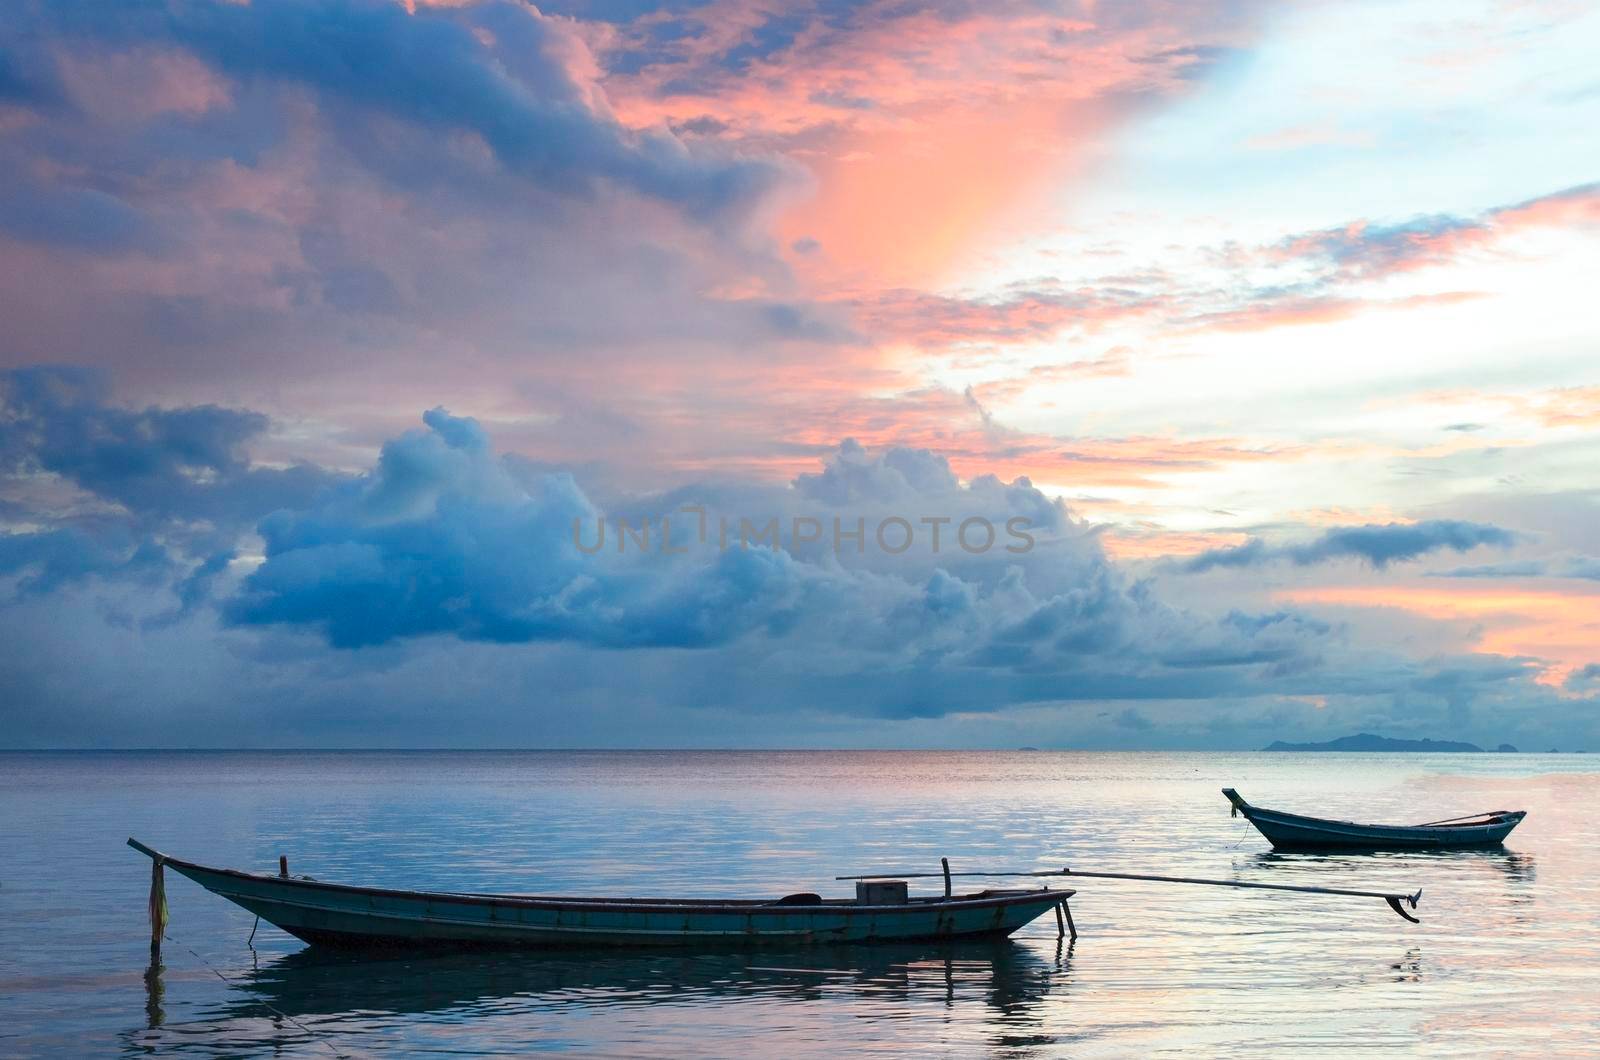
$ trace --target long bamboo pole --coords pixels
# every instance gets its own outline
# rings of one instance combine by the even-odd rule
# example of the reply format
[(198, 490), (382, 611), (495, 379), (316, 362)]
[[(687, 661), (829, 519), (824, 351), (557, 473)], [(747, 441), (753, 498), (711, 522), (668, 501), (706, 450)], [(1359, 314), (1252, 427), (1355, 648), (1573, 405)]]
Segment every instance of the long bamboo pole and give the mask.
[(1409, 894), (1301, 885), (1277, 884), (1148, 874), (1084, 871), (1065, 868), (1054, 870), (1017, 871), (1011, 870), (922, 873), (882, 873), (861, 875), (837, 876), (836, 880), (859, 880), (943, 877), (1056, 877), (1067, 876), (1231, 887), (1384, 899), (1394, 911), (1407, 920), (1419, 922), (1400, 907), (1402, 901), (1415, 909), (1421, 897), (1421, 888), (1414, 894)]

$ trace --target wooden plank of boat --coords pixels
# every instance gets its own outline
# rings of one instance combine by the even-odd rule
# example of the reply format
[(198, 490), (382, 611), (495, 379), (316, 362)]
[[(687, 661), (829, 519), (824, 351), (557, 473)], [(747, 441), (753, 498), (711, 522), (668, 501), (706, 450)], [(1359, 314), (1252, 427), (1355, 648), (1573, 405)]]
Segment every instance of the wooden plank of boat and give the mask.
[(1232, 787), (1221, 790), (1232, 804), (1236, 814), (1243, 814), (1277, 850), (1442, 850), (1492, 847), (1500, 845), (1526, 815), (1526, 811), (1495, 811), (1467, 817), (1416, 825), (1363, 824), (1292, 814), (1250, 805)]
[(964, 895), (911, 898), (903, 904), (861, 904), (852, 899), (823, 900), (811, 895), (772, 900), (553, 897), (397, 890), (320, 882), (311, 879), (216, 868), (171, 858), (131, 838), (129, 846), (306, 942), (342, 947), (449, 946), (566, 947), (583, 946), (634, 947), (721, 947), (785, 946), (1007, 936), (1049, 910), (1063, 906), (1075, 892), (1069, 889), (990, 890)]

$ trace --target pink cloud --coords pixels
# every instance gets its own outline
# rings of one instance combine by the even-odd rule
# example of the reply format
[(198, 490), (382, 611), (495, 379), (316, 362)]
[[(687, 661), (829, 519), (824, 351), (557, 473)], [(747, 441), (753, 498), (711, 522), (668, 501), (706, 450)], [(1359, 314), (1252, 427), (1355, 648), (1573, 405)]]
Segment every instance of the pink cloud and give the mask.
[[(882, 0), (842, 17), (732, 2), (714, 4), (689, 19), (700, 30), (659, 45), (651, 35), (678, 16), (654, 14), (592, 38), (601, 54), (642, 49), (655, 59), (636, 71), (607, 77), (606, 86), (623, 120), (639, 126), (659, 123), (748, 146), (780, 149), (808, 167), (817, 180), (814, 196), (791, 207), (779, 224), (784, 242), (807, 239), (818, 243), (835, 282), (840, 274), (892, 283), (924, 283), (1008, 224), (1031, 222), (1040, 195), (1076, 170), (1085, 151), (1132, 103), (1183, 92), (1195, 67), (1247, 38), (1248, 28), (1206, 4), (1151, 13), (1133, 8), (1113, 18), (1093, 11), (1060, 16), (1030, 5), (1002, 3), (962, 12), (914, 10)], [(765, 43), (762, 34), (787, 22), (799, 23), (780, 44)]]
[(1321, 264), (1348, 278), (1372, 279), (1448, 263), (1471, 252), (1493, 246), (1508, 235), (1531, 228), (1585, 226), (1600, 222), (1600, 183), (1574, 187), (1467, 218), (1448, 215), (1423, 216), (1406, 222), (1389, 224), (1358, 220), (1343, 226), (1292, 236), (1271, 249), (1270, 256), (1280, 261), (1304, 260)]
[(1245, 332), (1261, 331), (1279, 327), (1323, 324), (1344, 320), (1365, 312), (1387, 309), (1407, 309), (1428, 306), (1460, 304), (1485, 297), (1483, 292), (1455, 291), (1388, 299), (1327, 296), (1302, 298), (1290, 297), (1203, 314), (1189, 318), (1188, 324), (1198, 330)]

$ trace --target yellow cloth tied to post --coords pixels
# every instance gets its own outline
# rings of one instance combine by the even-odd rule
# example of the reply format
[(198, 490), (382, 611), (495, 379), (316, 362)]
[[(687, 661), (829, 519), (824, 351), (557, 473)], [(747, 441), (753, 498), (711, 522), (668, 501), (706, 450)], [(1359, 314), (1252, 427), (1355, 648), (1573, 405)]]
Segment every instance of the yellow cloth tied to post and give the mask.
[(148, 911), (151, 927), (151, 940), (153, 945), (158, 945), (163, 937), (164, 930), (169, 920), (168, 908), (164, 891), (164, 858), (158, 857), (152, 859), (152, 878), (148, 906)]

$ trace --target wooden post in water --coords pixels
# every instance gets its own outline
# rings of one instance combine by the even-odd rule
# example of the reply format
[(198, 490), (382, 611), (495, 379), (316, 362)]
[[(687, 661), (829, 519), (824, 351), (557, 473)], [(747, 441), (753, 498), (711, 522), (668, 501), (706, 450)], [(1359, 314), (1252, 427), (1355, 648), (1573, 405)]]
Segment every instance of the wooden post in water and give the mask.
[(151, 886), (147, 907), (151, 930), (150, 954), (152, 966), (159, 964), (161, 941), (169, 918), (164, 889), (164, 857), (158, 856), (152, 858), (152, 873)]
[(279, 873), (280, 877), (287, 878), (289, 874), (286, 855), (280, 855), (279, 860)]
[(945, 898), (948, 899), (952, 897), (951, 876), (948, 858), (941, 857), (941, 862), (943, 873)]

